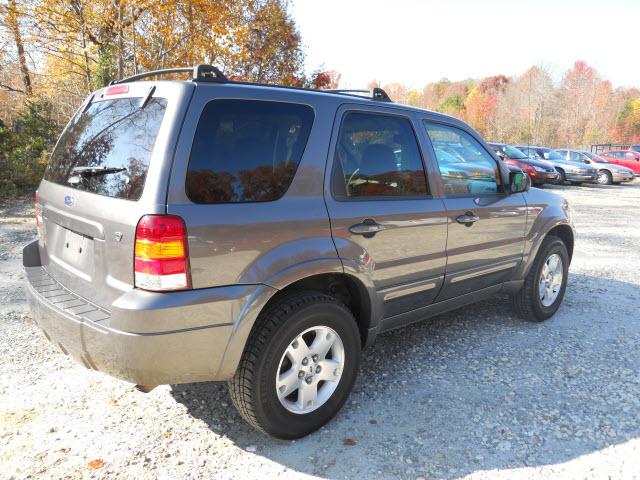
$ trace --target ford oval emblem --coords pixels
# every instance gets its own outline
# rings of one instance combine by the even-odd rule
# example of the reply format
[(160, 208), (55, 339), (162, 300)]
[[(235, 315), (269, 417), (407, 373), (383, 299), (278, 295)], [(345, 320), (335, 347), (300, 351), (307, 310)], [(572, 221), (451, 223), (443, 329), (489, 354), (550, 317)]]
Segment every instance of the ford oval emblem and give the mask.
[(70, 206), (72, 206), (74, 203), (74, 197), (71, 195), (65, 195), (64, 200), (65, 205)]

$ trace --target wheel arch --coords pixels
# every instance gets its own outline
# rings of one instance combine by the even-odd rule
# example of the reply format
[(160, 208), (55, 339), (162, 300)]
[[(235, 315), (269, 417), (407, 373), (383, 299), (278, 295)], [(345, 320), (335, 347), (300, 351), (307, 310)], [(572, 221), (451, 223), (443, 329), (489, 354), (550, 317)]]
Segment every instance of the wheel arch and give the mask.
[(348, 307), (354, 316), (360, 332), (361, 341), (363, 346), (367, 344), (370, 329), (373, 322), (373, 300), (369, 289), (364, 283), (354, 276), (341, 272), (319, 273), (296, 280), (279, 289), (260, 310), (263, 310), (273, 303), (293, 292), (308, 290), (324, 293), (335, 298)]
[(536, 258), (541, 245), (547, 237), (551, 235), (560, 238), (566, 246), (569, 256), (569, 261), (571, 261), (573, 255), (575, 239), (574, 230), (570, 223), (567, 220), (557, 221), (547, 223), (547, 227), (542, 229), (542, 233), (535, 235), (531, 242), (528, 252), (525, 256), (525, 260), (515, 279), (524, 279), (528, 273)]
[(560, 224), (550, 229), (545, 236), (545, 238), (551, 235), (555, 236), (561, 239), (565, 245), (567, 249), (569, 256), (569, 260), (571, 261), (573, 253), (574, 247), (574, 233), (572, 228), (567, 224)]
[(290, 269), (284, 277), (279, 276), (276, 285), (263, 285), (241, 310), (234, 325), (234, 330), (228, 344), (216, 378), (223, 380), (228, 379), (233, 376), (239, 364), (249, 338), (255, 328), (260, 313), (277, 301), (292, 293), (306, 290), (320, 292), (335, 297), (347, 306), (355, 317), (363, 347), (371, 344), (376, 335), (375, 322), (376, 317), (375, 290), (368, 286), (355, 276), (343, 272), (341, 268), (328, 268), (328, 264), (321, 268), (317, 265), (315, 269), (310, 269), (307, 264), (304, 271), (315, 272), (306, 276), (296, 276)]

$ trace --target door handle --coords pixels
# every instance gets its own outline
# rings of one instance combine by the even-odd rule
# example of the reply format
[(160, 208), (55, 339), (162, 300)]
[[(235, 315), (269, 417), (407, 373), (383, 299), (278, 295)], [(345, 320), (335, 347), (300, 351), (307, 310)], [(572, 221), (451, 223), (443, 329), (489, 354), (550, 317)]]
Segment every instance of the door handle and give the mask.
[(468, 227), (471, 227), (475, 222), (479, 220), (479, 216), (476, 215), (469, 211), (462, 215), (459, 215), (456, 219), (457, 222), (464, 225)]
[(376, 222), (374, 219), (368, 218), (361, 223), (353, 225), (349, 227), (349, 231), (353, 234), (358, 235), (362, 235), (366, 238), (372, 237), (377, 233), (385, 229), (385, 226)]

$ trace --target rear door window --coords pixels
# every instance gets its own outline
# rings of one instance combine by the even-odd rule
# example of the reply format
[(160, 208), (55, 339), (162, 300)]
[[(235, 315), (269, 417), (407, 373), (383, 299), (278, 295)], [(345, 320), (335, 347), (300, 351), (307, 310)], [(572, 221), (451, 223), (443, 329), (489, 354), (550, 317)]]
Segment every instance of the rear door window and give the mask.
[(334, 193), (338, 198), (387, 197), (419, 197), (427, 195), (427, 183), (422, 159), (415, 134), (410, 120), (404, 117), (362, 112), (351, 112), (346, 114), (343, 120), (336, 148), (336, 156), (333, 187)]
[(193, 203), (203, 204), (274, 201), (283, 196), (290, 186), (304, 151), (314, 119), (313, 109), (307, 105), (278, 102), (239, 100), (213, 100), (205, 106), (198, 123), (191, 152), (186, 181), (186, 193)]
[(92, 103), (86, 110), (75, 117), (63, 133), (54, 150), (44, 176), (46, 180), (80, 190), (121, 199), (136, 200), (141, 196), (151, 156), (167, 105), (166, 98), (151, 98), (144, 108), (140, 108), (140, 98), (121, 98)]

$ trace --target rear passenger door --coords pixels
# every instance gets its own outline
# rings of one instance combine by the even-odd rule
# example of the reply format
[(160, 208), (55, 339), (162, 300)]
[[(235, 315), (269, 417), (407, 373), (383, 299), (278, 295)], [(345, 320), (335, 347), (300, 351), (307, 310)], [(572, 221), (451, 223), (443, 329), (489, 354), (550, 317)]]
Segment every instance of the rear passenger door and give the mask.
[(339, 254), (347, 270), (373, 284), (383, 307), (383, 316), (387, 318), (431, 304), (442, 286), (445, 266), (446, 220), (442, 199), (434, 198), (425, 171), (423, 157), (416, 135), (416, 125), (411, 113), (402, 110), (364, 105), (345, 105), (338, 110), (329, 157), (325, 196), (330, 218), (333, 237)]
[(422, 125), (433, 148), (439, 169), (440, 178), (448, 219), (447, 263), (444, 286), (437, 300), (444, 300), (496, 285), (510, 279), (514, 271), (522, 260), (523, 253), (526, 217), (526, 204), (522, 193), (508, 194), (497, 162), (474, 136), (460, 126), (428, 120), (424, 120)]

